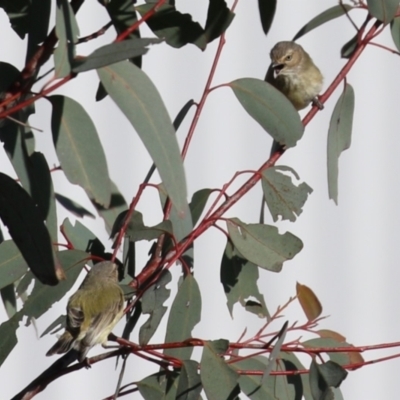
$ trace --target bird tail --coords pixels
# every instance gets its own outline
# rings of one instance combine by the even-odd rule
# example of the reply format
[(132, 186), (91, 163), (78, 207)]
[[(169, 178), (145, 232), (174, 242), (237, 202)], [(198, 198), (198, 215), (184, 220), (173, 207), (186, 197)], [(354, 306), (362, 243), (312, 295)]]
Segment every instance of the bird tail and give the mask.
[(56, 354), (60, 354), (65, 353), (70, 350), (74, 342), (74, 338), (69, 331), (65, 331), (59, 338), (57, 342), (56, 342), (54, 346), (52, 346), (46, 354), (46, 356), (50, 356)]

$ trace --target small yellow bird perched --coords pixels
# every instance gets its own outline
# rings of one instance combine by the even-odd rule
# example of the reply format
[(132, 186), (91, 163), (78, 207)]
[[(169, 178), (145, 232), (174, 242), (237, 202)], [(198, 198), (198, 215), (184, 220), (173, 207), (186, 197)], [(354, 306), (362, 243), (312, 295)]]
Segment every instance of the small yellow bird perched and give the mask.
[(270, 52), (271, 63), (266, 75), (265, 80), (284, 94), (298, 111), (306, 107), (312, 102), (322, 110), (323, 106), (317, 96), (321, 92), (323, 83), (323, 77), (320, 71), (316, 66), (309, 55), (301, 46), (294, 42), (288, 41), (283, 41), (277, 43)]
[(118, 284), (118, 266), (110, 261), (105, 261), (94, 265), (86, 277), (78, 290), (70, 297), (67, 307), (67, 318), (65, 331), (61, 336), (56, 343), (46, 354), (48, 356), (55, 354), (65, 353), (72, 349), (78, 350), (78, 359), (80, 362), (84, 361), (89, 350), (97, 344), (105, 345), (109, 334), (116, 324), (122, 318), (124, 307), (124, 295), (122, 290)]

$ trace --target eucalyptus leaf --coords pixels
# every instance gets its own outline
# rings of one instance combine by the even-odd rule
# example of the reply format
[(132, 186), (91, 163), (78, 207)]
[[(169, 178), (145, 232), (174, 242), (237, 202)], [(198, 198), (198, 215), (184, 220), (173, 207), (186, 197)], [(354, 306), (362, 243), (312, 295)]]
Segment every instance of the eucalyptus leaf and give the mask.
[[(179, 287), (178, 292), (171, 306), (166, 330), (165, 343), (176, 342), (183, 342), (183, 341), (191, 338), (192, 331), (196, 325), (201, 321), (201, 294), (197, 283), (194, 277), (189, 274), (185, 278)], [(165, 355), (177, 358), (182, 360), (186, 360), (190, 359), (193, 349), (192, 347), (181, 347), (183, 348), (171, 349), (166, 348), (164, 352)]]
[(127, 59), (132, 58), (146, 54), (148, 50), (148, 45), (153, 44), (161, 43), (162, 39), (146, 39), (148, 38), (138, 39), (135, 38), (119, 42), (112, 43), (101, 47), (97, 49), (87, 57), (79, 58), (75, 58), (72, 69), (73, 72), (78, 73), (107, 66)]
[(59, 40), (58, 45), (54, 52), (55, 74), (57, 78), (62, 78), (68, 75), (71, 71), (71, 64), (73, 61), (75, 54), (75, 47), (74, 45), (78, 38), (79, 34), (79, 30), (72, 7), (67, 0), (57, 0), (56, 15), (56, 35)]
[(204, 345), (200, 365), (200, 373), (201, 381), (208, 399), (229, 399), (237, 390), (237, 383), (240, 375), (221, 358), (220, 354), (216, 352), (214, 346), (209, 342), (205, 342)]
[(267, 35), (271, 27), (275, 14), (277, 4), (277, 0), (258, 0), (258, 5), (261, 23), (264, 34)]
[(396, 46), (397, 50), (400, 51), (400, 16), (399, 16), (395, 18), (394, 18), (391, 23), (391, 33), (393, 41)]
[(280, 144), (287, 147), (294, 147), (303, 134), (304, 129), (298, 113), (288, 99), (279, 91), (271, 85), (263, 80), (252, 78), (243, 78), (231, 82), (227, 85), (232, 88), (232, 90), (243, 107), (249, 114), (254, 119)]
[(343, 4), (341, 5), (337, 5), (330, 8), (324, 11), (315, 17), (300, 29), (296, 34), (292, 40), (295, 41), (302, 36), (314, 29), (324, 24), (325, 23), (337, 18), (349, 12), (353, 7), (347, 4)]
[(134, 127), (150, 154), (156, 166), (173, 205), (177, 208), (178, 214), (183, 214), (187, 208), (185, 175), (179, 148), (171, 121), (157, 89), (145, 73), (129, 62), (125, 61), (98, 70), (101, 81), (109, 94)]
[(279, 272), (282, 268), (283, 262), (292, 258), (302, 249), (303, 245), (300, 239), (288, 232), (282, 235), (278, 231), (277, 227), (261, 224), (246, 224), (236, 218), (227, 219), (227, 224), (229, 235), (235, 246), (246, 259), (261, 267), (274, 272)]
[(391, 22), (395, 16), (397, 11), (399, 7), (399, 0), (367, 0), (368, 9), (371, 15), (379, 20), (385, 24), (385, 25)]
[(147, 320), (141, 327), (139, 331), (139, 343), (143, 345), (147, 344), (155, 332), (161, 320), (167, 309), (167, 307), (163, 305), (170, 295), (170, 290), (165, 287), (172, 279), (171, 273), (167, 270), (165, 270), (158, 281), (147, 289), (141, 299), (142, 313), (145, 314), (149, 314), (149, 318)]
[(333, 111), (328, 132), (327, 153), (328, 182), (329, 198), (334, 200), (337, 205), (338, 202), (338, 189), (339, 157), (343, 151), (349, 148), (351, 143), (351, 137), (354, 109), (354, 91), (351, 85), (346, 84), (343, 92), (337, 102)]
[(5, 287), (17, 281), (26, 273), (28, 269), (28, 265), (13, 240), (8, 240), (0, 243), (0, 289)]
[(283, 220), (289, 220), (293, 223), (302, 212), (302, 209), (308, 197), (312, 192), (312, 188), (304, 182), (300, 183), (298, 186), (294, 185), (291, 177), (282, 173), (283, 172), (290, 172), (295, 178), (299, 179), (299, 177), (291, 167), (278, 166), (266, 169), (262, 173), (262, 186), (265, 200), (267, 204), (274, 221), (276, 222), (281, 214)]
[[(224, 289), (225, 294), (227, 298), (227, 306), (232, 318), (233, 316), (233, 306), (238, 302), (249, 311), (261, 317), (271, 318), (263, 296), (260, 292), (257, 283), (259, 276), (258, 266), (245, 259), (238, 253), (228, 239), (221, 263), (220, 279)], [(251, 300), (252, 302), (252, 307), (248, 307)], [(253, 298), (257, 300), (257, 304), (253, 299)]]
[(104, 151), (97, 133), (95, 126), (90, 117), (82, 106), (74, 100), (65, 96), (57, 95), (53, 95), (48, 98), (53, 106), (52, 118), (51, 123), (53, 139), (57, 154), (63, 170), (66, 176), (71, 183), (80, 185), (87, 193), (89, 197), (105, 207), (109, 207), (111, 194), (111, 184), (108, 175), (108, 169)]
[(50, 285), (56, 285), (60, 279), (64, 278), (63, 271), (59, 267), (53, 255), (53, 250), (50, 236), (38, 209), (32, 199), (22, 187), (7, 175), (0, 173), (0, 218), (7, 227), (11, 237), (14, 241), (25, 260), (34, 274), (43, 284)]
[[(175, 48), (179, 48), (189, 43), (193, 43), (201, 49), (203, 50), (206, 48), (207, 42), (203, 34), (204, 30), (199, 23), (195, 22), (190, 14), (185, 14), (177, 11), (174, 5), (165, 4), (160, 7), (158, 7), (156, 13), (146, 20), (147, 24), (157, 37), (165, 39), (166, 43)], [(154, 7), (154, 3), (148, 3), (136, 7), (136, 10), (143, 16)]]

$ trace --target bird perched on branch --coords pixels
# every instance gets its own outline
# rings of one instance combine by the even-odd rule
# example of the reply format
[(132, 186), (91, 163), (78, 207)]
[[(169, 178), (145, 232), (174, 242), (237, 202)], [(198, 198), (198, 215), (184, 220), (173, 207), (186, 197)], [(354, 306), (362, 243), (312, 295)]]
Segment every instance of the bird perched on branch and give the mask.
[(264, 80), (271, 84), (285, 95), (298, 111), (306, 107), (312, 102), (322, 110), (323, 106), (317, 96), (322, 89), (323, 81), (323, 77), (320, 71), (306, 51), (301, 46), (294, 42), (288, 41), (277, 42), (270, 52), (271, 63)]
[(74, 348), (78, 353), (78, 359), (80, 362), (84, 361), (89, 350), (97, 344), (105, 345), (109, 334), (123, 314), (124, 304), (124, 295), (122, 290), (118, 284), (118, 266), (110, 261), (105, 261), (94, 265), (86, 277), (78, 290), (70, 297), (67, 307), (67, 318), (65, 331), (59, 338), (55, 345), (47, 352), (47, 356), (64, 353)]

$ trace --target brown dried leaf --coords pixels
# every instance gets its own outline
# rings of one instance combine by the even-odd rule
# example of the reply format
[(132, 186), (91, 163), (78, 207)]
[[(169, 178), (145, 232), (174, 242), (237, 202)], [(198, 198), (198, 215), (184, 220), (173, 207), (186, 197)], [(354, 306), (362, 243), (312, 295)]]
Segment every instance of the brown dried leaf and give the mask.
[(312, 290), (308, 287), (297, 282), (296, 287), (297, 297), (302, 308), (308, 320), (311, 321), (317, 318), (321, 315), (322, 311), (322, 306), (320, 302)]

